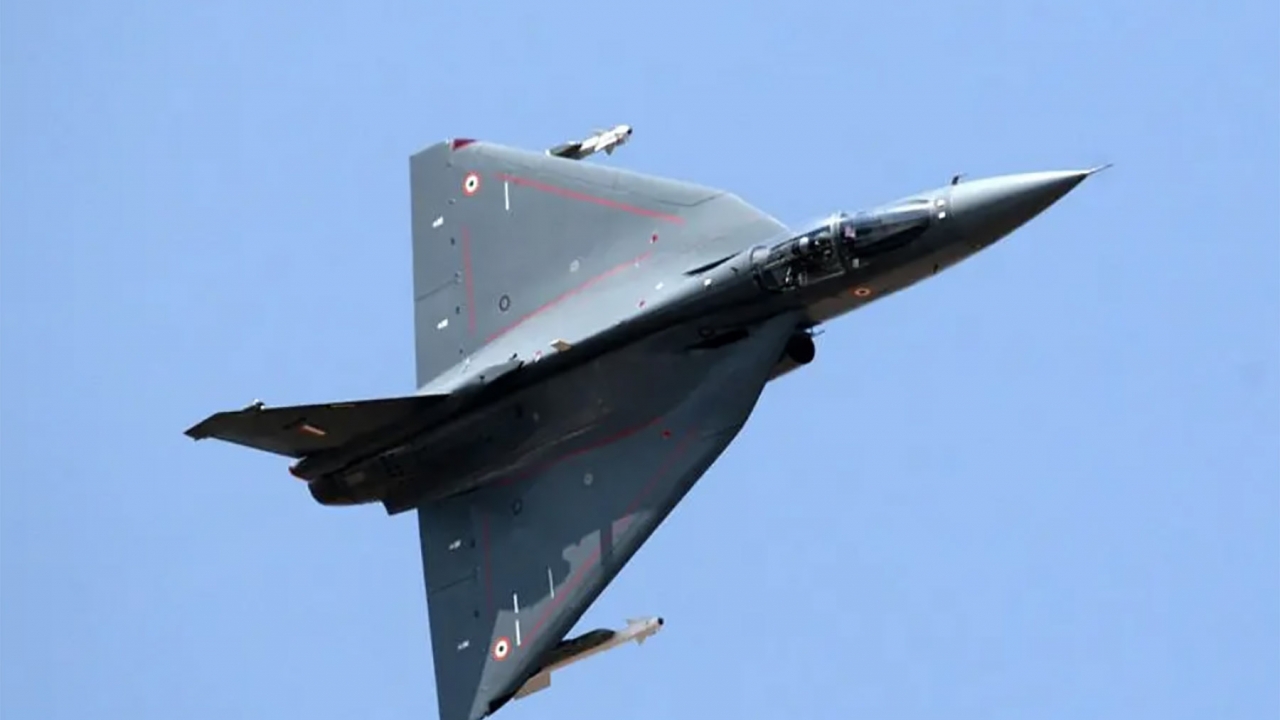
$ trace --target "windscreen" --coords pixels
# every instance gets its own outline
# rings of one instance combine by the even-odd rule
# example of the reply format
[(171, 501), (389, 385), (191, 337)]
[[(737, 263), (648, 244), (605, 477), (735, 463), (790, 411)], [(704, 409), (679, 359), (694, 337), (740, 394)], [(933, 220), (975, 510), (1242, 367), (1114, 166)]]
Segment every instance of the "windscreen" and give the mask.
[(931, 204), (928, 199), (920, 198), (907, 200), (886, 206), (841, 217), (838, 222), (839, 234), (846, 242), (851, 242), (855, 254), (862, 254), (862, 250), (871, 250), (873, 245), (889, 240), (895, 240), (891, 244), (896, 247), (917, 236), (929, 227), (932, 216)]

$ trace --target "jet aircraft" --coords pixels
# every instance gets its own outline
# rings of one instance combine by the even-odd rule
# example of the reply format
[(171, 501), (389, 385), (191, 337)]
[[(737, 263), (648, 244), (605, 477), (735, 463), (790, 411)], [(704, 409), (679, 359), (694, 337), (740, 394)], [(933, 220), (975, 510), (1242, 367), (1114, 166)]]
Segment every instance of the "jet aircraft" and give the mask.
[(241, 410), (215, 413), (186, 432), (194, 439), (215, 438), (297, 460), (289, 468), (321, 506), (380, 503), (390, 515), (413, 511), (417, 517), (440, 720), (476, 720), (549, 683), (551, 670), (657, 629), (653, 623), (617, 633), (603, 630), (564, 640), (582, 615), (739, 433), (768, 382), (815, 359), (814, 327), (922, 281), (996, 242), (1050, 206), (1098, 169), (1026, 173), (951, 183), (851, 214), (840, 212), (812, 226), (792, 229), (725, 190), (486, 142), (457, 138), (433, 144), (409, 158), (417, 391), (404, 396), (281, 407), (256, 402)]

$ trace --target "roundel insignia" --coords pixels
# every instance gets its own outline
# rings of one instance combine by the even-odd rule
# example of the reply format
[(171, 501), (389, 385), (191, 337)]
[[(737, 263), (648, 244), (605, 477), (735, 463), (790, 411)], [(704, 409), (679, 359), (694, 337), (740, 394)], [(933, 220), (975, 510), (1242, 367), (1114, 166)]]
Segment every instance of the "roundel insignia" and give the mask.
[(476, 173), (472, 172), (467, 174), (463, 182), (463, 187), (464, 193), (468, 196), (474, 195), (479, 190), (480, 184), (480, 176)]
[(510, 649), (510, 640), (504, 636), (499, 638), (498, 639), (493, 646), (492, 655), (495, 660), (500, 661), (505, 660), (509, 653)]
[(854, 296), (861, 298), (865, 298), (871, 294), (871, 289), (864, 287), (857, 287), (853, 292)]

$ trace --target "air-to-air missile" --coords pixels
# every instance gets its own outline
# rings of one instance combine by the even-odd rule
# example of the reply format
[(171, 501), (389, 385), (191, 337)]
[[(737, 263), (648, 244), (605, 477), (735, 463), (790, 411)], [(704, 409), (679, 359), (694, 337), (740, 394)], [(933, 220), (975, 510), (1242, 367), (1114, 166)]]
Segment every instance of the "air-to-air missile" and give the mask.
[(630, 138), (633, 132), (633, 128), (625, 124), (619, 124), (608, 130), (599, 130), (593, 135), (582, 140), (572, 141), (561, 144), (547, 150), (547, 155), (576, 160), (581, 160), (591, 155), (602, 151), (609, 155), (613, 153), (615, 149), (626, 143)]
[(518, 699), (550, 687), (552, 673), (599, 653), (619, 647), (633, 640), (639, 645), (662, 628), (664, 622), (661, 616), (643, 619), (630, 619), (626, 628), (620, 630), (598, 629), (560, 643), (548, 653), (545, 663), (515, 694), (513, 698)]

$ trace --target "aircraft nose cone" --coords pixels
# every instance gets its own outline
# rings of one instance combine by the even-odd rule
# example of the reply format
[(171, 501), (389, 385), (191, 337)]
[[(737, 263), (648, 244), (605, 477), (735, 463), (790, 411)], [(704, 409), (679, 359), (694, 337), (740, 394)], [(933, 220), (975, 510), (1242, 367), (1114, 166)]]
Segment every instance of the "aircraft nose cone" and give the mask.
[(1039, 172), (1001, 176), (960, 183), (952, 188), (951, 202), (952, 213), (968, 240), (982, 244), (995, 242), (1039, 214), (1100, 168), (1091, 170)]

